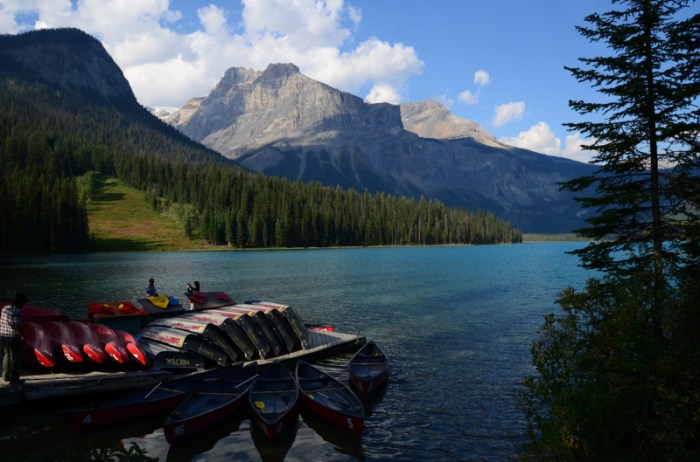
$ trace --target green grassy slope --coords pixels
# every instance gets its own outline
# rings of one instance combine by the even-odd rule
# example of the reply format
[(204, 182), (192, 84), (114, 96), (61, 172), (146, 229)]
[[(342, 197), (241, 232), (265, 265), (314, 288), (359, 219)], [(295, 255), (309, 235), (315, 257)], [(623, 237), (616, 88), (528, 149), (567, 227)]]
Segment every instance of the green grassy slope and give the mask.
[(144, 193), (126, 185), (116, 178), (109, 178), (102, 181), (97, 191), (87, 205), (90, 232), (94, 235), (98, 251), (179, 250), (205, 248), (205, 244), (187, 239), (180, 224), (165, 216), (160, 215), (152, 210), (144, 199)]

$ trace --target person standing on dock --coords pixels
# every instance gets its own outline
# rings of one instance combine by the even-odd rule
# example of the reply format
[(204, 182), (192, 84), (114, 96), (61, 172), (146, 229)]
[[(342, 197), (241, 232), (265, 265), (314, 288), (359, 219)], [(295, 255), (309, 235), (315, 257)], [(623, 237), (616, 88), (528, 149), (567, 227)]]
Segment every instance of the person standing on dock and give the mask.
[(21, 309), (28, 301), (26, 294), (20, 293), (16, 294), (12, 303), (2, 308), (0, 319), (0, 347), (3, 353), (2, 368), (2, 377), (4, 382), (13, 385), (19, 383), (20, 357), (23, 338), (21, 332), (22, 323), (21, 318)]
[(146, 290), (147, 295), (155, 297), (158, 296), (158, 293), (155, 286), (154, 280), (155, 279), (151, 278), (149, 280), (149, 284)]

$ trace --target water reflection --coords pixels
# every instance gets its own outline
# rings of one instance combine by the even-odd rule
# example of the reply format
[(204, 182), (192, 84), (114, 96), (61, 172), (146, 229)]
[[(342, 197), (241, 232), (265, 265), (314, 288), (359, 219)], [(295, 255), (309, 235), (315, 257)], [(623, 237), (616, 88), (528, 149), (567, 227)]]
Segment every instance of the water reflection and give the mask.
[(325, 420), (313, 412), (305, 408), (302, 408), (301, 415), (305, 424), (323, 438), (323, 440), (333, 445), (334, 449), (343, 454), (346, 454), (360, 461), (364, 461), (364, 449), (362, 445), (361, 438), (355, 436), (341, 428), (328, 424)]
[(220, 421), (215, 425), (194, 434), (180, 442), (170, 446), (168, 450), (166, 460), (169, 462), (187, 462), (192, 460), (200, 454), (205, 454), (230, 435), (239, 430), (244, 420), (248, 418), (248, 412), (246, 408), (238, 410), (224, 419)]
[(264, 432), (255, 424), (250, 425), (250, 429), (252, 440), (260, 455), (262, 460), (266, 462), (280, 462), (284, 460), (288, 452), (292, 446), (295, 440), (299, 426), (299, 421), (298, 417), (285, 428), (281, 432), (274, 441), (269, 441)]

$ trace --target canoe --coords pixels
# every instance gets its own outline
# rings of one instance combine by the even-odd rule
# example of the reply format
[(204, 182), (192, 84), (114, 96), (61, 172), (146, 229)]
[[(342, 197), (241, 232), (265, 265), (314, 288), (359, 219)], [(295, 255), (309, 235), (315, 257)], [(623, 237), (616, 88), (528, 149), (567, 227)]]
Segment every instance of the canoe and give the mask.
[(97, 334), (107, 356), (114, 362), (118, 364), (123, 364), (127, 362), (129, 357), (127, 350), (121, 342), (118, 336), (112, 328), (106, 325), (98, 323), (88, 323), (87, 325)]
[(146, 354), (149, 361), (155, 369), (177, 370), (201, 370), (205, 369), (204, 357), (196, 353), (182, 350), (142, 337), (136, 337), (140, 347)]
[(40, 324), (32, 322), (23, 322), (21, 331), (23, 336), (22, 361), (22, 366), (39, 366), (47, 368), (53, 368), (56, 364), (56, 360), (51, 339), (48, 334)]
[(159, 383), (153, 387), (134, 391), (120, 397), (105, 401), (94, 407), (73, 409), (69, 411), (65, 415), (70, 424), (79, 429), (88, 429), (114, 423), (130, 421), (159, 412), (163, 412), (174, 408), (191, 393), (214, 380), (221, 378), (226, 371), (222, 368), (214, 368), (206, 371), (175, 378)]
[(140, 344), (133, 334), (119, 329), (114, 329), (114, 331), (121, 343), (125, 348), (130, 359), (134, 362), (142, 366), (146, 366), (150, 363), (149, 358), (145, 351), (142, 349)]
[(144, 338), (172, 347), (182, 350), (196, 353), (207, 359), (212, 361), (221, 366), (225, 365), (227, 361), (227, 355), (219, 348), (206, 338), (198, 334), (182, 330), (166, 327), (153, 325), (141, 329), (136, 335), (137, 339)]
[(64, 323), (71, 331), (75, 337), (85, 357), (96, 364), (104, 364), (107, 360), (107, 356), (99, 337), (86, 323), (81, 322), (70, 321)]
[[(25, 304), (21, 309), (21, 318), (23, 323), (31, 322), (39, 324), (52, 321), (68, 321), (70, 317), (65, 314), (58, 311), (53, 310), (28, 304)], [(0, 306), (4, 306), (12, 302), (8, 299), (0, 299)]]
[(243, 329), (233, 318), (209, 311), (195, 311), (186, 313), (180, 316), (180, 318), (198, 320), (196, 321), (207, 322), (216, 325), (224, 331), (233, 342), (247, 360), (251, 360), (254, 356), (256, 351), (255, 347)]
[(308, 408), (329, 422), (348, 431), (357, 436), (361, 435), (364, 426), (365, 416), (363, 404), (355, 394), (344, 384), (332, 376), (302, 360), (298, 360), (296, 366), (296, 378), (302, 403)]
[(196, 320), (189, 318), (183, 318), (177, 317), (157, 319), (148, 324), (151, 326), (162, 326), (186, 331), (201, 335), (206, 338), (226, 353), (230, 361), (234, 362), (238, 357), (238, 353), (229, 340), (228, 336), (217, 326), (208, 322)]
[(264, 335), (255, 319), (250, 317), (247, 313), (229, 310), (228, 307), (222, 307), (218, 309), (208, 310), (205, 312), (224, 316), (233, 319), (243, 330), (248, 338), (255, 348), (259, 358), (264, 359), (268, 357), (271, 351), (269, 343)]
[(51, 339), (53, 350), (56, 356), (57, 360), (73, 364), (82, 363), (84, 358), (80, 347), (77, 340), (67, 325), (63, 322), (51, 321), (42, 323), (42, 327)]
[(296, 382), (285, 366), (278, 362), (274, 362), (260, 371), (249, 393), (249, 402), (253, 421), (263, 430), (269, 441), (275, 440), (282, 431), (298, 418), (299, 392)]
[(276, 309), (285, 317), (300, 341), (303, 349), (308, 349), (310, 346), (310, 333), (295, 309), (290, 306), (272, 302), (256, 300), (246, 302), (246, 303), (272, 309)]
[(191, 394), (181, 403), (177, 407), (163, 423), (163, 428), (167, 441), (172, 444), (216, 424), (246, 404), (247, 395), (256, 377), (255, 371), (253, 367), (226, 366), (227, 372), (222, 378), (204, 386)]
[(270, 345), (270, 357), (279, 356), (283, 351), (282, 342), (276, 333), (265, 315), (260, 308), (255, 306), (242, 304), (238, 304), (233, 306), (222, 308), (222, 310), (233, 312), (237, 312), (248, 315), (258, 326), (263, 335)]
[(282, 349), (288, 352), (292, 352), (296, 350), (300, 347), (300, 343), (295, 335), (291, 326), (278, 310), (261, 306), (248, 304), (237, 304), (232, 308), (243, 308), (252, 310), (256, 312), (256, 316), (264, 317), (267, 324), (269, 324), (277, 339), (281, 342)]
[(369, 341), (351, 357), (348, 365), (350, 382), (362, 395), (367, 396), (380, 387), (386, 382), (389, 376), (390, 370), (389, 360), (385, 354), (374, 341)]

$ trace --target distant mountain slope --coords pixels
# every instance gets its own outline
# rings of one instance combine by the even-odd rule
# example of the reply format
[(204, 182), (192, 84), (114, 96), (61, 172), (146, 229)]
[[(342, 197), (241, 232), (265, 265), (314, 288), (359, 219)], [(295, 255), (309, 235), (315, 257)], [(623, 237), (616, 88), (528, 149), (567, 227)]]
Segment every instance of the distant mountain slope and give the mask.
[(123, 153), (128, 155), (153, 156), (167, 160), (192, 162), (197, 164), (226, 163), (234, 167), (234, 163), (191, 139), (160, 120), (139, 104), (121, 70), (97, 39), (77, 29), (44, 29), (15, 35), (0, 35), (0, 93), (3, 103), (25, 106), (25, 110), (9, 113), (10, 106), (5, 106), (4, 117), (14, 117), (14, 123), (55, 134), (62, 138), (75, 138), (85, 145), (93, 143), (101, 150), (112, 150), (112, 154)]
[(367, 104), (359, 98), (304, 76), (294, 64), (272, 64), (263, 72), (231, 67), (208, 96), (192, 100), (167, 120), (184, 133), (252, 170), (296, 180), (317, 181), (327, 185), (415, 197), (423, 196), (468, 209), (480, 208), (494, 211), (526, 232), (567, 232), (582, 224), (581, 210), (570, 195), (559, 191), (556, 183), (591, 172), (592, 166), (504, 145), (474, 123), (457, 118), (436, 102), (415, 103), (399, 106), (388, 104)]
[(19, 77), (23, 80), (46, 83), (76, 96), (89, 96), (117, 105), (136, 105), (136, 99), (121, 70), (112, 59), (99, 41), (77, 29), (46, 29), (21, 34), (0, 36), (0, 74), (6, 77)]

